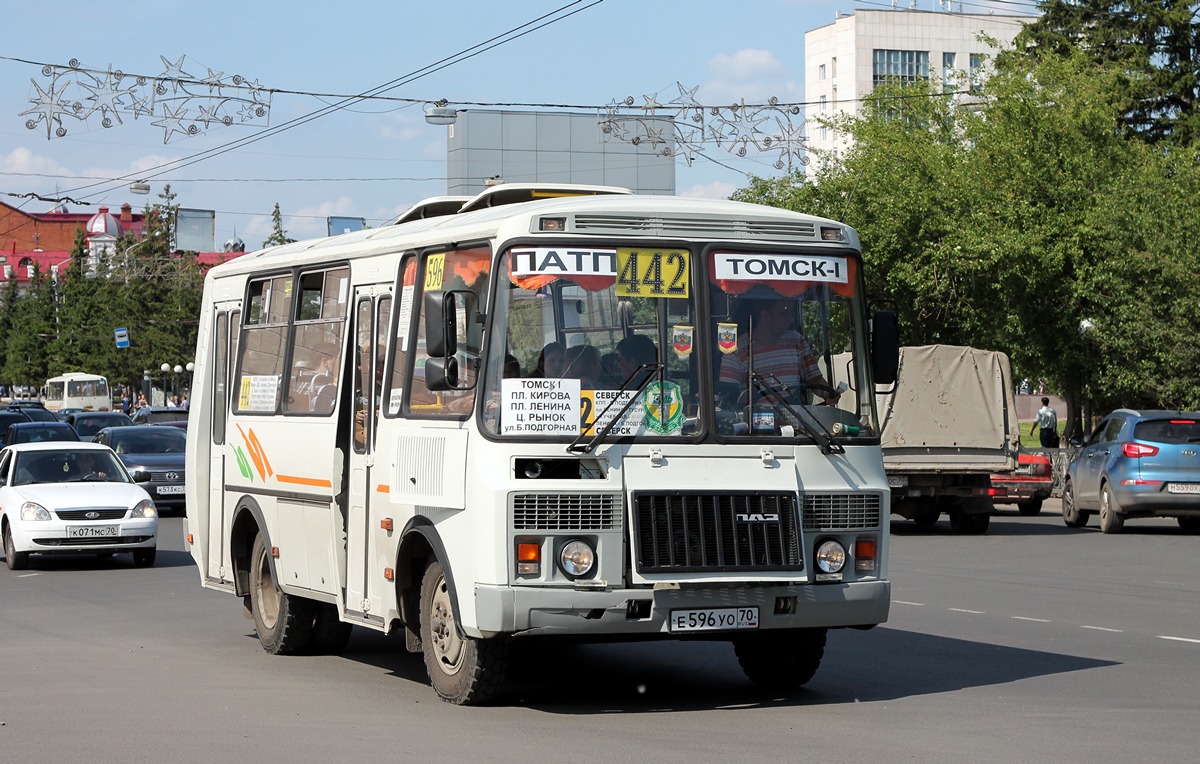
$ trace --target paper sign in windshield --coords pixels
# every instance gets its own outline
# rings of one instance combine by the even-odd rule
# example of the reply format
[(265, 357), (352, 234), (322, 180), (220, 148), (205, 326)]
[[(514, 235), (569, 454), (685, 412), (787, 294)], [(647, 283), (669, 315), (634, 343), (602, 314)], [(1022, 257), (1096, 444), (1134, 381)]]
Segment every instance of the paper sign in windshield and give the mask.
[[(636, 391), (630, 390), (622, 392), (618, 390), (584, 390), (581, 394), (582, 408), (580, 414), (582, 430), (585, 435), (594, 435), (602, 432), (632, 398)], [(645, 433), (643, 422), (645, 410), (642, 405), (634, 402), (609, 432), (610, 436), (615, 437), (640, 435)]]
[(796, 281), (842, 283), (847, 283), (849, 278), (847, 259), (843, 257), (805, 255), (801, 256), (774, 254), (716, 253), (714, 257), (714, 277), (719, 280)]
[(580, 427), (580, 379), (544, 379), (504, 378), (502, 382), (501, 434), (510, 435), (530, 434), (547, 435), (578, 435)]
[(278, 375), (243, 375), (240, 380), (239, 393), (239, 411), (271, 412), (275, 410), (280, 379)]

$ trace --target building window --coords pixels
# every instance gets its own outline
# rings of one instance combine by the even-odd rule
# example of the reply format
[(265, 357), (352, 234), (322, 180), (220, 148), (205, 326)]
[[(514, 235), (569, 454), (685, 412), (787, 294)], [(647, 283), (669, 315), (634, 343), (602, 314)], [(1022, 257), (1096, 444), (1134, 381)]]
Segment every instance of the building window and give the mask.
[(837, 58), (835, 57), (831, 59), (831, 76), (836, 79), (837, 75)]
[(818, 79), (822, 81), (826, 79), (826, 64), (820, 64), (818, 68)]
[(873, 85), (888, 81), (911, 82), (929, 78), (929, 52), (924, 51), (876, 49), (873, 52)]
[(819, 111), (822, 113), (826, 112), (827, 108), (827, 96), (823, 95), (819, 97)]
[(984, 54), (978, 53), (971, 53), (969, 59), (969, 84), (971, 93), (976, 93), (981, 83), (982, 71), (985, 58)]
[(953, 90), (955, 86), (956, 56), (955, 52), (943, 52), (942, 57), (942, 72), (943, 90), (948, 91)]

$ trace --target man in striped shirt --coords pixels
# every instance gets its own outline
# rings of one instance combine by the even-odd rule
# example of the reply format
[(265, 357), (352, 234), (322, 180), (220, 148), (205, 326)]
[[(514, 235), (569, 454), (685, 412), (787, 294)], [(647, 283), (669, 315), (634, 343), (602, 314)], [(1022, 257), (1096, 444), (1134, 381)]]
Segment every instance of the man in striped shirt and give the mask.
[[(791, 327), (795, 304), (789, 300), (758, 302), (751, 316), (753, 341), (753, 370), (755, 374), (766, 379), (768, 388), (781, 383), (792, 391), (803, 390), (805, 386), (816, 386), (821, 393), (834, 393), (818, 368), (817, 357), (807, 339)], [(750, 343), (748, 333), (739, 337), (737, 350), (723, 357), (719, 380), (723, 387), (735, 386), (741, 391), (746, 390)], [(835, 406), (840, 396), (832, 394), (824, 398), (825, 403)], [(809, 399), (805, 398), (799, 402), (807, 403)]]

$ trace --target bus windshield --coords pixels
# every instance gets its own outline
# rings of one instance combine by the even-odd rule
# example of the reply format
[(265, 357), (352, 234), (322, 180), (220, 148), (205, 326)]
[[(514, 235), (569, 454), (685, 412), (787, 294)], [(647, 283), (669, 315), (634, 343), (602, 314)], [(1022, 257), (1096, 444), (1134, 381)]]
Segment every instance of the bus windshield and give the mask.
[[(834, 439), (873, 437), (877, 430), (871, 395), (856, 396), (867, 387), (865, 316), (855, 258), (847, 249), (836, 255), (789, 252), (764, 253), (717, 249), (701, 254), (689, 247), (634, 247), (572, 246), (514, 246), (501, 255), (499, 284), (492, 319), (483, 410), (484, 429), (499, 436), (531, 436), (688, 438), (710, 432), (720, 439), (784, 438), (829, 444)], [(698, 299), (696, 283), (707, 285), (707, 303)]]

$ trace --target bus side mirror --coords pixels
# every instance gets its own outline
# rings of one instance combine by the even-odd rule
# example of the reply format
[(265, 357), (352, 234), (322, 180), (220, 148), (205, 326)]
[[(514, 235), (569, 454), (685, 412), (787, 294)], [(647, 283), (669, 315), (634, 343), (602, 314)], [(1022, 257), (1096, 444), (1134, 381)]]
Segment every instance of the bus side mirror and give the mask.
[(427, 354), (433, 359), (447, 359), (453, 357), (457, 352), (457, 299), (454, 292), (439, 292), (425, 292), (424, 299), (425, 329)]
[(451, 356), (446, 358), (431, 358), (427, 360), (424, 367), (425, 384), (429, 391), (440, 391), (457, 389), (459, 380), (458, 371), (458, 362), (456, 357)]
[(872, 319), (871, 348), (873, 374), (875, 385), (893, 385), (897, 377), (899, 361), (899, 330), (897, 314), (892, 311), (876, 311)]

